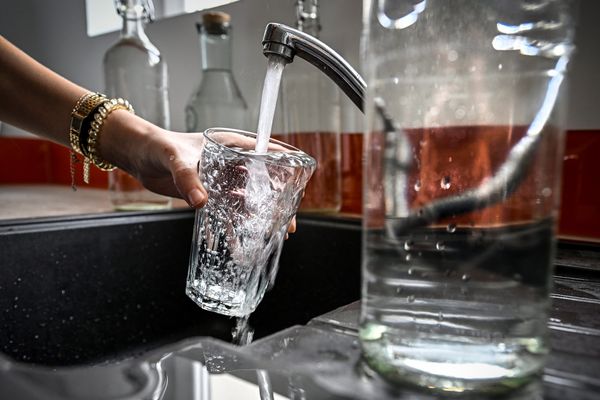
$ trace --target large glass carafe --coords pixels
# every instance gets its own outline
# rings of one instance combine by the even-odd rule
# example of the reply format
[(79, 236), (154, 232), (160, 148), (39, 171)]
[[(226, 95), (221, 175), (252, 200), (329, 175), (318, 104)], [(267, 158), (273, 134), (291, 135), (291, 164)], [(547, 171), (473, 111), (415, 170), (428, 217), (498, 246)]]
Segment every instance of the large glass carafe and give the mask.
[[(284, 135), (282, 139), (309, 154), (317, 160), (317, 168), (307, 187), (300, 209), (304, 211), (319, 212), (337, 212), (341, 205), (340, 137), (341, 123), (339, 90), (329, 78), (313, 66), (305, 62), (292, 63), (286, 70), (281, 81), (283, 103)], [(317, 0), (298, 0), (296, 4), (297, 10), (297, 29), (318, 38), (321, 29), (319, 17)]]
[[(122, 30), (118, 41), (106, 51), (103, 62), (106, 94), (111, 97), (121, 97), (130, 101), (139, 116), (165, 129), (170, 127), (167, 65), (160, 52), (151, 42), (145, 32), (144, 24), (151, 18), (153, 8), (151, 0), (119, 0), (114, 3), (123, 20)], [(171, 204), (170, 198), (156, 194), (144, 188), (140, 182), (125, 172), (118, 169), (109, 173), (109, 188), (111, 201), (116, 210), (145, 210), (170, 208)]]
[(364, 70), (367, 83), (363, 287), (360, 339), (367, 364), (389, 380), (411, 383), (441, 391), (459, 392), (472, 390), (499, 391), (518, 386), (540, 373), (549, 347), (547, 325), (562, 161), (564, 110), (562, 99), (563, 83), (572, 46), (572, 2), (555, 0), (531, 1), (430, 0), (426, 1), (368, 0), (365, 7)]
[(186, 131), (191, 132), (201, 132), (208, 128), (221, 126), (231, 128), (248, 129), (248, 107), (235, 79), (232, 69), (232, 44), (230, 15), (222, 12), (208, 12), (203, 14), (202, 23), (196, 24), (199, 36), (202, 67), (202, 78), (197, 88), (192, 94), (185, 108), (186, 122)]

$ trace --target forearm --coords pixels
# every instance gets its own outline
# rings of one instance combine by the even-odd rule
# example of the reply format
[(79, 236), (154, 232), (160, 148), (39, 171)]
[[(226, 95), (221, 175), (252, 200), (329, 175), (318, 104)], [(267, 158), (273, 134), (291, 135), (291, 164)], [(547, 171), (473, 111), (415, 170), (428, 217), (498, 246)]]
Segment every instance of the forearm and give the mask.
[[(107, 116), (98, 134), (97, 156), (137, 177), (147, 188), (161, 194), (185, 198), (192, 207), (201, 207), (207, 202), (207, 194), (200, 182), (197, 171), (198, 159), (203, 140), (201, 134), (180, 133), (167, 131), (124, 110), (115, 110)], [(64, 145), (70, 148), (69, 131), (72, 111), (78, 100), (88, 91), (53, 72), (28, 56), (0, 35), (0, 120), (11, 124)]]
[(36, 61), (7, 41), (4, 37), (0, 36), (0, 120), (67, 146), (69, 145), (68, 135), (71, 111), (77, 101), (87, 90), (69, 81), (50, 70)]

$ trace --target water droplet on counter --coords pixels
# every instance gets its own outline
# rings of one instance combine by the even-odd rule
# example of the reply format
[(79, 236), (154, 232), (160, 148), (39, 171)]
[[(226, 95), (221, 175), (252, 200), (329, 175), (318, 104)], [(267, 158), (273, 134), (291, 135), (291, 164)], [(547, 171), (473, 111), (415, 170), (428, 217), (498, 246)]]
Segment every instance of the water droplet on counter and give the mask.
[(408, 240), (404, 242), (404, 249), (407, 251), (411, 249), (413, 245), (413, 241), (412, 240)]
[(445, 245), (443, 241), (438, 241), (436, 244), (436, 249), (440, 251), (444, 250), (445, 249)]
[(463, 274), (461, 278), (461, 280), (467, 282), (471, 279), (470, 275), (466, 274)]
[(455, 224), (452, 223), (447, 225), (447, 231), (450, 233), (454, 233), (456, 230), (456, 224)]
[(414, 270), (413, 268), (409, 268), (407, 272), (409, 274), (407, 275), (412, 275), (414, 274)]
[(406, 261), (410, 261), (412, 257), (411, 254), (406, 254), (405, 259)]

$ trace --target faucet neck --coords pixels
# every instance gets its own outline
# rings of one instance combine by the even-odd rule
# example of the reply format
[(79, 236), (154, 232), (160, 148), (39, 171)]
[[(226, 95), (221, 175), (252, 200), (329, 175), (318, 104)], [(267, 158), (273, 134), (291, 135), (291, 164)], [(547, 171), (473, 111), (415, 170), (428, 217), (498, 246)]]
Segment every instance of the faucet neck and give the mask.
[(318, 68), (336, 83), (359, 109), (363, 111), (363, 106), (366, 87), (364, 80), (342, 57), (324, 43), (308, 34), (281, 24), (271, 23), (266, 26), (262, 42), (264, 56), (276, 55), (282, 57), (289, 63), (293, 62), (295, 56), (302, 58)]

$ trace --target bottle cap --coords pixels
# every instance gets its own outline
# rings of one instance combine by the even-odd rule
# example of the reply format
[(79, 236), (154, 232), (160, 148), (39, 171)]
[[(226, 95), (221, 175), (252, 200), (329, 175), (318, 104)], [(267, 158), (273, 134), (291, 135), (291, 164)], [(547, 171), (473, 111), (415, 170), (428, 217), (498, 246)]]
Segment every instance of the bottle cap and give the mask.
[(199, 30), (202, 26), (206, 32), (210, 34), (226, 34), (230, 25), (231, 18), (229, 14), (222, 12), (207, 12), (202, 14), (202, 23), (198, 25)]

